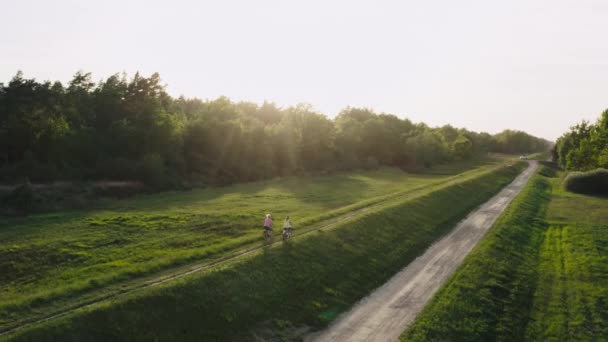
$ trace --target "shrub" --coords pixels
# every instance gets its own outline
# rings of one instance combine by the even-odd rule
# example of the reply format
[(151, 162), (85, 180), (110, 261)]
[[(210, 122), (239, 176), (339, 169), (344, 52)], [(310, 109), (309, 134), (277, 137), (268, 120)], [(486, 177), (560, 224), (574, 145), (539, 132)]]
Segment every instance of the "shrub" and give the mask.
[(92, 171), (94, 172), (88, 177), (90, 178), (110, 180), (138, 180), (137, 176), (138, 172), (136, 162), (125, 158), (112, 158), (98, 161)]
[(608, 195), (608, 170), (604, 169), (596, 169), (596, 170), (585, 172), (572, 172), (565, 178), (564, 186), (567, 191), (584, 194), (601, 195)]
[(138, 179), (144, 182), (145, 184), (155, 186), (159, 186), (165, 182), (165, 167), (164, 162), (160, 155), (156, 154), (146, 154), (139, 163)]
[(26, 178), (30, 180), (35, 183), (44, 183), (51, 182), (54, 180), (61, 179), (60, 171), (58, 167), (52, 164), (48, 163), (44, 163), (31, 159), (16, 164), (14, 170), (16, 172), (15, 177), (17, 179), (21, 178), (22, 179)]
[(18, 186), (11, 191), (4, 199), (4, 203), (8, 206), (14, 208), (17, 213), (22, 214), (26, 214), (32, 211), (34, 207), (36, 199), (35, 191), (29, 181), (25, 181), (23, 184)]
[(541, 163), (541, 165), (539, 173), (541, 175), (548, 178), (553, 178), (556, 176), (557, 172), (556, 168), (554, 167), (550, 164), (545, 164)]
[(17, 179), (19, 179), (21, 175), (20, 176), (15, 165), (4, 165), (0, 167), (0, 180), (1, 182), (10, 183)]
[(365, 169), (372, 170), (377, 169), (379, 166), (380, 165), (378, 161), (375, 157), (374, 157), (371, 156), (367, 157), (365, 164)]
[(93, 184), (91, 189), (95, 197), (127, 198), (136, 195), (136, 194), (144, 192), (144, 186), (141, 182), (123, 181), (105, 181), (101, 182), (97, 182)]

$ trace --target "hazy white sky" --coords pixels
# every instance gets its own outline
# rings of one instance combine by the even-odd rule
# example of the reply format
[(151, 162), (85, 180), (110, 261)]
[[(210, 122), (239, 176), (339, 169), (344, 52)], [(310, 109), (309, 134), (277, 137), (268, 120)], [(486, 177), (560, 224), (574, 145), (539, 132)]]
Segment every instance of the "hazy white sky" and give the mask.
[(282, 106), (305, 102), (331, 117), (347, 105), (369, 107), (433, 125), (451, 124), (469, 129), (496, 132), (506, 128), (521, 129), (553, 140), (570, 126), (584, 118), (595, 120), (608, 105), (608, 0), (562, 0), (358, 1), (225, 0), (221, 1), (65, 1), (0, 0), (0, 82), (7, 82), (20, 69), (31, 78), (67, 81), (79, 69), (92, 72), (96, 80), (120, 72), (149, 74), (158, 71), (172, 95), (207, 98), (225, 95), (235, 100), (273, 101)]

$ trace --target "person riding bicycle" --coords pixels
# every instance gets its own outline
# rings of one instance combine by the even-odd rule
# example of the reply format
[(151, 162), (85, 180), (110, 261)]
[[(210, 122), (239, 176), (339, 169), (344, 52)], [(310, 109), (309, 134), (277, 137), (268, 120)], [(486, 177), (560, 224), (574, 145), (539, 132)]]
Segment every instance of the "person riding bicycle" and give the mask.
[(293, 229), (291, 221), (290, 216), (287, 216), (284, 221), (283, 228), (283, 235), (284, 239), (287, 239), (291, 237), (292, 231)]
[(266, 214), (266, 216), (264, 222), (264, 233), (271, 233), (273, 224), (272, 218), (270, 214)]

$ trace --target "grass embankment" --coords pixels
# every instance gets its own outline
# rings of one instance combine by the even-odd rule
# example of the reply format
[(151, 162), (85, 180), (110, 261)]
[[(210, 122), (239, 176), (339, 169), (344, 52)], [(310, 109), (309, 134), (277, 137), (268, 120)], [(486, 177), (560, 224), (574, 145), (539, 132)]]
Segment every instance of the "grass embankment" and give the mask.
[(505, 213), (446, 285), (440, 290), (414, 323), (402, 336), (402, 341), (525, 341), (574, 341), (597, 340), (608, 336), (608, 199), (577, 195), (563, 192), (561, 184), (563, 177), (556, 177), (554, 170), (543, 167)]
[(472, 341), (499, 340), (520, 341), (524, 335), (531, 300), (537, 279), (535, 271), (537, 266), (537, 255), (545, 228), (544, 213), (550, 198), (550, 186), (548, 181), (537, 174), (501, 217), (487, 235), (466, 259), (463, 264), (447, 284), (436, 295), (401, 338), (405, 341), (441, 341), (468, 340)]
[(220, 270), (192, 276), (168, 286), (144, 290), (110, 305), (86, 309), (68, 316), (21, 331), (16, 340), (199, 340), (242, 340), (250, 337), (251, 329), (263, 334), (267, 330), (304, 326), (320, 327), (326, 324), (421, 253), (435, 240), (447, 231), (472, 209), (485, 201), (507, 184), (521, 171), (522, 166), (518, 165), (501, 169), (387, 208), (356, 219), (337, 229), (313, 234), (306, 238), (294, 240), (280, 247), (267, 249), (262, 253)]
[[(297, 234), (313, 223), (382, 201), (412, 190), (426, 187), (464, 176), (411, 175), (392, 168), (375, 171), (336, 174), (331, 176), (290, 178), (218, 188), (144, 196), (122, 201), (111, 201), (96, 210), (57, 213), (2, 220), (0, 226), (0, 328), (32, 315), (53, 311), (48, 306), (63, 307), (86, 295), (125, 281), (195, 261), (203, 261), (261, 240), (260, 226), (265, 212), (271, 212), (275, 215), (277, 226), (281, 226), (281, 218), (288, 214), (292, 216)], [(503, 161), (501, 158), (459, 165), (458, 172), (468, 166), (471, 170), (462, 175), (474, 176)]]
[(552, 179), (553, 187), (552, 201), (547, 212), (548, 227), (545, 234), (545, 239), (539, 253), (539, 280), (533, 303), (528, 330), (526, 336), (528, 340), (553, 341), (595, 341), (608, 339), (608, 198), (579, 195), (563, 191), (562, 177)]

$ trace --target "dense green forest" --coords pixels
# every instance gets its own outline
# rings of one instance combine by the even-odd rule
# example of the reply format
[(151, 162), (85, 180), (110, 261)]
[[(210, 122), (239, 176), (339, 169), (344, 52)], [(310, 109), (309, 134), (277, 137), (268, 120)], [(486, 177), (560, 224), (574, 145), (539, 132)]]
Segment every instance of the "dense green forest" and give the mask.
[(303, 173), (374, 167), (382, 164), (413, 170), (452, 160), (468, 159), (487, 152), (524, 153), (549, 150), (550, 142), (519, 131), (507, 130), (496, 135), (473, 132), (448, 126), (434, 128), (389, 114), (376, 114), (371, 109), (346, 108), (333, 120), (305, 105), (281, 108), (272, 103), (234, 102), (225, 97), (209, 100), (168, 96), (157, 72), (148, 78), (137, 73), (132, 79), (118, 73), (95, 84), (90, 73), (78, 72), (66, 86), (58, 82), (41, 82), (27, 78), (19, 71), (7, 84), (0, 84), (0, 181), (13, 182), (27, 179), (38, 182), (61, 180), (136, 180), (155, 185), (172, 186), (186, 181), (197, 183), (228, 183)]
[(608, 168), (608, 110), (605, 110), (595, 124), (584, 121), (574, 126), (557, 140), (556, 144), (552, 151), (554, 159), (558, 162), (559, 166), (567, 170), (579, 170), (584, 171), (599, 168)]

